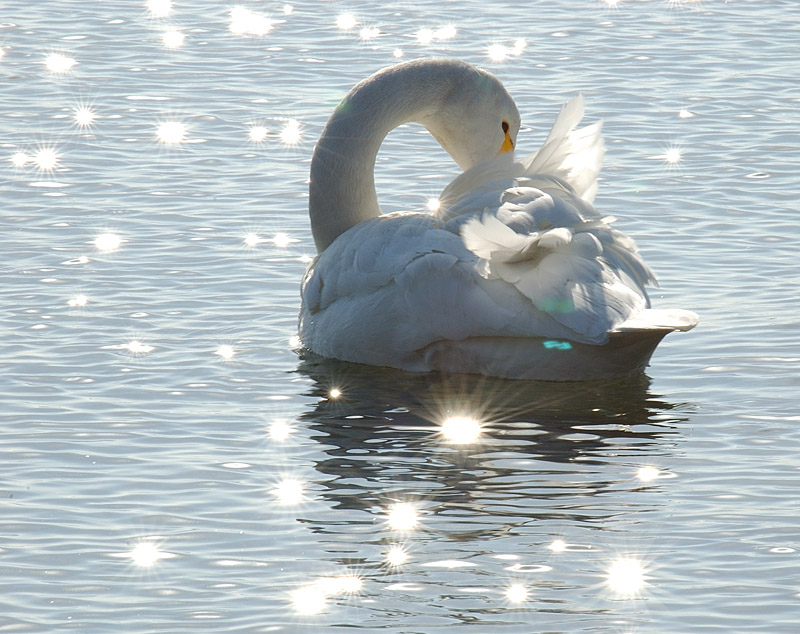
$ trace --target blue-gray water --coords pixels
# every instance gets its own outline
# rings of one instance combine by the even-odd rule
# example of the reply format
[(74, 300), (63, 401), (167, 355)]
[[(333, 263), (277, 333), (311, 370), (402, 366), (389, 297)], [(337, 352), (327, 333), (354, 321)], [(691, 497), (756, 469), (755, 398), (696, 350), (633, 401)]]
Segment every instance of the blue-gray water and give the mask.
[[(619, 1), (435, 2), (244, 2), (245, 8), (274, 21), (232, 21), (231, 2), (175, 2), (168, 13), (157, 3), (4, 0), (0, 13), (0, 244), (3, 300), (0, 315), (0, 632), (386, 632), (392, 634), (795, 632), (800, 629), (800, 332), (798, 254), (800, 135), (800, 8), (794, 0)], [(596, 205), (633, 237), (662, 282), (653, 303), (696, 310), (703, 321), (695, 331), (666, 338), (645, 376), (628, 382), (580, 385), (421, 377), (301, 359), (293, 348), (300, 280), (313, 247), (305, 211), (309, 153), (331, 109), (352, 84), (398, 57), (458, 56), (492, 70), (515, 96), (523, 116), (520, 152), (537, 148), (564, 99), (583, 91), (589, 121), (604, 119), (608, 152)], [(457, 172), (449, 157), (419, 128), (411, 126), (391, 134), (379, 160), (377, 182), (384, 209), (422, 208)], [(448, 445), (437, 432), (443, 416), (469, 412), (486, 424), (478, 444)], [(418, 524), (400, 531), (390, 512), (400, 502), (415, 508)], [(344, 12), (359, 21), (350, 31), (336, 25)]]

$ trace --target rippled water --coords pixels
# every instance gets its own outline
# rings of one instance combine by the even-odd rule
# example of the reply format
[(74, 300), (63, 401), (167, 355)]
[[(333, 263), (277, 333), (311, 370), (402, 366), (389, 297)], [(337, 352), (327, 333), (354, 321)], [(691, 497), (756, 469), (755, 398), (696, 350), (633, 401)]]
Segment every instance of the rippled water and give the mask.
[[(563, 632), (796, 632), (800, 627), (800, 509), (798, 217), (800, 7), (793, 0), (442, 2), (245, 2), (246, 13), (222, 2), (5, 2), (0, 13), (0, 180), (3, 301), (1, 320), (0, 632), (313, 632), (355, 630), (401, 634)], [(397, 59), (433, 55), (457, 56), (487, 67), (504, 81), (524, 114), (520, 151), (535, 149), (565, 98), (583, 90), (589, 120), (604, 119), (608, 150), (597, 205), (633, 237), (662, 282), (653, 302), (697, 310), (702, 326), (662, 343), (646, 375), (624, 382), (575, 385), (416, 376), (302, 358), (294, 348), (299, 281), (313, 248), (306, 215), (306, 180), (311, 149), (332, 107), (354, 82)], [(384, 209), (420, 208), (457, 173), (446, 154), (418, 127), (393, 132), (380, 156), (377, 179)], [(438, 433), (444, 418), (470, 415), (484, 424), (476, 443), (454, 444)]]

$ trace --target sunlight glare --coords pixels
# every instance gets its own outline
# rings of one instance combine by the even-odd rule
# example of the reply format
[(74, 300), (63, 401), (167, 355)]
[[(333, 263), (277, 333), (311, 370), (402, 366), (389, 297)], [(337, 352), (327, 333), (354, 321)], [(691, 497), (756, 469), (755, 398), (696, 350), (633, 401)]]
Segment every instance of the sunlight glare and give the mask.
[(53, 171), (59, 164), (59, 157), (55, 150), (51, 148), (42, 148), (36, 152), (33, 158), (34, 161), (39, 170), (44, 171)]
[(147, 354), (151, 352), (155, 349), (154, 346), (147, 344), (135, 339), (134, 339), (121, 346), (124, 349), (128, 350), (131, 354), (136, 355), (142, 355)]
[(269, 437), (273, 440), (279, 442), (286, 441), (293, 431), (291, 425), (287, 422), (283, 420), (275, 420), (269, 425), (268, 432)]
[(30, 158), (26, 152), (22, 151), (17, 151), (11, 156), (11, 161), (14, 167), (20, 168), (25, 166), (29, 162)]
[(334, 387), (330, 389), (328, 393), (328, 397), (333, 400), (339, 399), (342, 395), (342, 393), (340, 389), (336, 387)]
[(157, 130), (157, 138), (162, 143), (172, 145), (182, 143), (185, 139), (187, 130), (185, 125), (183, 123), (176, 121), (167, 121), (159, 124)]
[(677, 147), (673, 147), (667, 149), (663, 157), (666, 162), (672, 165), (680, 164), (681, 158), (681, 152)]
[(115, 250), (120, 247), (122, 240), (119, 235), (112, 233), (102, 233), (95, 238), (93, 242), (97, 249), (102, 252), (110, 252)]
[(362, 41), (366, 41), (374, 39), (380, 36), (381, 33), (379, 27), (363, 27), (359, 32), (359, 36)]
[(282, 142), (288, 146), (294, 146), (298, 144), (302, 137), (300, 129), (300, 123), (294, 119), (290, 119), (285, 122), (284, 126), (279, 135)]
[(512, 603), (520, 603), (524, 602), (527, 598), (528, 592), (524, 585), (520, 584), (513, 584), (509, 587), (508, 587), (505, 593), (506, 598)]
[(291, 593), (292, 603), (296, 612), (302, 615), (309, 616), (321, 613), (327, 607), (327, 595), (321, 588), (316, 585), (311, 585), (297, 589)]
[(338, 16), (336, 20), (336, 25), (339, 29), (344, 30), (352, 30), (359, 24), (355, 17), (352, 14), (346, 13)]
[(273, 28), (275, 22), (265, 15), (259, 14), (240, 6), (236, 6), (230, 10), (230, 31), (235, 34), (262, 36), (268, 34)]
[(565, 551), (567, 547), (567, 545), (565, 541), (561, 539), (557, 539), (548, 544), (548, 549), (555, 553), (559, 553)]
[(470, 444), (476, 442), (480, 435), (482, 430), (480, 423), (476, 420), (468, 417), (458, 416), (447, 418), (441, 425), (441, 433), (445, 440), (453, 444)]
[(643, 466), (637, 470), (637, 478), (643, 482), (648, 482), (652, 481), (656, 479), (660, 476), (660, 472), (657, 468), (650, 466)]
[(127, 554), (136, 566), (146, 568), (152, 567), (160, 559), (170, 558), (174, 556), (161, 550), (156, 543), (149, 541), (141, 541)]
[(256, 143), (260, 143), (264, 141), (268, 134), (268, 131), (266, 127), (259, 125), (254, 125), (249, 128), (248, 135), (251, 142)]
[(286, 248), (291, 244), (299, 240), (292, 238), (284, 232), (277, 232), (273, 237), (271, 241), (276, 247), (281, 248)]
[(227, 344), (223, 344), (216, 349), (215, 354), (222, 358), (223, 360), (228, 361), (232, 360), (236, 353), (235, 349), (231, 346)]
[(172, 10), (172, 4), (171, 0), (147, 0), (146, 7), (151, 16), (157, 18), (163, 18), (168, 16)]
[(262, 238), (258, 234), (254, 232), (248, 232), (244, 237), (243, 241), (246, 246), (251, 248), (255, 247), (262, 242)]
[(79, 106), (74, 111), (74, 119), (78, 126), (83, 127), (91, 127), (95, 120), (96, 116), (91, 107), (87, 106)]
[(645, 571), (641, 562), (635, 558), (627, 557), (623, 557), (613, 561), (606, 574), (606, 581), (611, 590), (617, 594), (629, 598), (634, 597), (642, 591), (647, 583), (645, 577)]
[(386, 554), (386, 560), (389, 565), (393, 567), (398, 567), (404, 564), (408, 559), (408, 554), (406, 550), (402, 545), (394, 544), (388, 550)]
[(304, 486), (302, 481), (291, 478), (284, 478), (272, 491), (277, 497), (280, 503), (284, 505), (295, 505), (301, 503), (304, 497), (303, 492)]
[(175, 30), (171, 30), (162, 34), (162, 42), (165, 47), (171, 49), (175, 49), (181, 47), (184, 43), (185, 39), (185, 35), (179, 31)]
[(431, 212), (435, 212), (439, 210), (441, 203), (438, 198), (433, 197), (429, 198), (426, 204), (426, 208)]
[(56, 73), (66, 73), (72, 70), (73, 66), (77, 64), (75, 59), (59, 53), (52, 53), (46, 58), (45, 63), (46, 68), (51, 72)]
[(77, 294), (68, 300), (68, 305), (75, 308), (84, 307), (88, 304), (88, 297), (83, 294)]
[(389, 513), (388, 522), (391, 530), (402, 531), (410, 531), (417, 525), (418, 519), (416, 510), (411, 504), (405, 503), (398, 503), (391, 506)]

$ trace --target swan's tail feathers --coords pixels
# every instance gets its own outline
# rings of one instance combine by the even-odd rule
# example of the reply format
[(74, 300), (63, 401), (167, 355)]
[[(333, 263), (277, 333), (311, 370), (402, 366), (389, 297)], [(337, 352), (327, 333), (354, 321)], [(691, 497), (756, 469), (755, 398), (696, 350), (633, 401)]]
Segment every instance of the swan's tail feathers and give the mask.
[(600, 240), (589, 232), (576, 232), (566, 227), (557, 227), (533, 233), (518, 233), (490, 214), (485, 214), (482, 219), (474, 218), (462, 225), (461, 234), (467, 248), (480, 258), (480, 275), (488, 280), (499, 279), (513, 286), (532, 303), (535, 308), (568, 329), (572, 336), (586, 343), (603, 343), (615, 327), (646, 308), (648, 300), (642, 289), (630, 281), (632, 276), (622, 275), (601, 257), (603, 250)]
[(528, 176), (549, 175), (561, 179), (570, 185), (578, 196), (590, 203), (593, 202), (597, 189), (597, 177), (601, 168), (605, 150), (602, 135), (602, 123), (599, 122), (576, 130), (584, 115), (584, 101), (582, 95), (578, 95), (566, 103), (562, 108), (545, 143), (538, 151), (523, 159), (522, 163)]
[(697, 314), (691, 311), (679, 309), (646, 309), (617, 326), (613, 331), (618, 333), (650, 331), (689, 331), (699, 323), (699, 318)]

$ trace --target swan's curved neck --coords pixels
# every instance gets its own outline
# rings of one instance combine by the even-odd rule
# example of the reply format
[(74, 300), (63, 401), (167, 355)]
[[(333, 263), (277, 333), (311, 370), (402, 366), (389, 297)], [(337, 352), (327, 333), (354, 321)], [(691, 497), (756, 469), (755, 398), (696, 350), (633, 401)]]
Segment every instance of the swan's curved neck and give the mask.
[(356, 85), (338, 106), (330, 118), (315, 148), (310, 168), (309, 209), (312, 231), (317, 248), (320, 253), (339, 235), (359, 222), (381, 214), (374, 185), (374, 167), (380, 145), (391, 130), (407, 122), (419, 122), (427, 127), (464, 73), (472, 72), (467, 64), (463, 65), (462, 73), (453, 73), (453, 63), (439, 64), (409, 62), (380, 72)]

